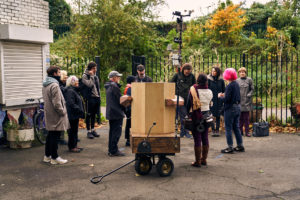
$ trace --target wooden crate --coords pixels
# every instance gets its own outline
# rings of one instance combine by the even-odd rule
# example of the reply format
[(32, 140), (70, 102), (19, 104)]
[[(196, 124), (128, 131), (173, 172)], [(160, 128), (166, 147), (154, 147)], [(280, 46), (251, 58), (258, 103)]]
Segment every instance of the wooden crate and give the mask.
[[(150, 143), (151, 147), (151, 153), (161, 153), (165, 154), (172, 153), (179, 153), (180, 151), (180, 137), (175, 137), (173, 132), (173, 134), (168, 134), (164, 135), (156, 136), (149, 137), (147, 141)], [(131, 135), (131, 143), (132, 153), (138, 153), (137, 148), (140, 143), (146, 138), (144, 137), (136, 135), (134, 136)]]
[(132, 105), (132, 109), (131, 132), (132, 136), (136, 135), (140, 137), (145, 137), (153, 123), (156, 122), (156, 126), (152, 127), (151, 136), (157, 136), (169, 134), (174, 135), (175, 121), (175, 116), (176, 106), (165, 106), (165, 99), (173, 99), (175, 95), (175, 83), (132, 83), (132, 99), (133, 97)]

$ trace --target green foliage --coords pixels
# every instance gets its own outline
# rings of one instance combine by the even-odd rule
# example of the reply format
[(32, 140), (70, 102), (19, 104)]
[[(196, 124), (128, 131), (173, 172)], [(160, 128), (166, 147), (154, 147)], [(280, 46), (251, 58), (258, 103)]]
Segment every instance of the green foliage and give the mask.
[(48, 2), (49, 2), (49, 24), (51, 29), (57, 25), (65, 24), (69, 24), (71, 21), (71, 9), (69, 5), (70, 4), (67, 4), (65, 0), (44, 0)]

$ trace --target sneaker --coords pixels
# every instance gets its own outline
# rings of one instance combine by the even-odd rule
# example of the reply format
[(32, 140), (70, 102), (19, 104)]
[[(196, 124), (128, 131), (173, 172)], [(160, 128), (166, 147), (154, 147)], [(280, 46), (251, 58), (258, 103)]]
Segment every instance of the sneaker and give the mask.
[(234, 153), (234, 149), (232, 147), (228, 147), (228, 148), (221, 150), (221, 153)]
[(99, 133), (98, 135), (96, 131), (92, 131), (91, 134), (95, 137), (100, 137), (100, 136)]
[(125, 146), (130, 146), (130, 140), (127, 140)]
[(241, 152), (245, 152), (245, 148), (242, 146), (238, 146), (234, 148), (234, 151)]
[(251, 137), (250, 133), (246, 133), (247, 138), (248, 137)]
[(87, 133), (87, 138), (92, 139), (94, 139), (94, 137), (92, 133), (90, 132)]
[(116, 153), (112, 154), (113, 153), (108, 153), (108, 156), (113, 157), (117, 156), (115, 157), (121, 156), (125, 156), (125, 154), (118, 150)]
[(47, 157), (46, 154), (43, 159), (43, 162), (48, 163), (51, 161), (51, 156)]
[(75, 148), (68, 150), (73, 153), (80, 153), (82, 151), (78, 148)]
[(185, 134), (186, 138), (188, 138), (192, 139), (193, 138), (191, 134), (187, 133)]
[(220, 135), (218, 131), (214, 131), (212, 135), (212, 137), (219, 137)]
[(62, 157), (58, 157), (55, 159), (51, 159), (50, 163), (54, 165), (59, 164), (64, 164), (68, 162), (69, 161), (61, 158)]

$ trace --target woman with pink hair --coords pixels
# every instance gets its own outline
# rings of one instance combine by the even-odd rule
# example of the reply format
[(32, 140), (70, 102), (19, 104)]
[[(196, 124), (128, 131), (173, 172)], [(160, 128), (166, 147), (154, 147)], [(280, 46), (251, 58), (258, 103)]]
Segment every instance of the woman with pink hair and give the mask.
[[(240, 106), (241, 97), (240, 96), (240, 89), (238, 83), (236, 82), (237, 76), (235, 69), (231, 68), (229, 68), (224, 71), (223, 76), (224, 79), (229, 82), (229, 83), (225, 89), (225, 94), (223, 93), (219, 93), (219, 98), (221, 98), (224, 102), (224, 109), (225, 129), (225, 133), (228, 146), (228, 147), (220, 151), (223, 153), (233, 153), (234, 151), (243, 152), (245, 151), (242, 138), (239, 127), (239, 120), (241, 111)], [(232, 130), (234, 132), (237, 144), (237, 147), (233, 148)]]

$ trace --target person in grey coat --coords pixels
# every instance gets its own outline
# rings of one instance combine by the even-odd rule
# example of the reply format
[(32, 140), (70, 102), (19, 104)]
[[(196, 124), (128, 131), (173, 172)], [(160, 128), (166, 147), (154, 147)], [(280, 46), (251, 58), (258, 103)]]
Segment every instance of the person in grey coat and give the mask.
[(243, 126), (245, 126), (245, 135), (249, 137), (251, 136), (249, 132), (249, 116), (250, 112), (252, 109), (252, 97), (254, 89), (253, 82), (253, 81), (251, 78), (247, 77), (247, 71), (245, 67), (243, 67), (238, 70), (240, 78), (238, 79), (237, 80), (237, 84), (238, 82), (240, 88), (241, 102), (240, 101), (241, 109), (241, 113), (239, 122), (239, 126), (242, 136), (243, 134)]
[(125, 154), (118, 150), (118, 144), (122, 131), (122, 127), (124, 115), (124, 108), (120, 103), (121, 92), (120, 89), (121, 85), (119, 84), (120, 80), (121, 74), (116, 71), (111, 71), (108, 76), (109, 80), (109, 81), (105, 83), (106, 95), (106, 103), (107, 101), (106, 110), (106, 117), (109, 121), (109, 134), (108, 155), (111, 156), (124, 156)]
[(67, 110), (65, 100), (59, 86), (60, 74), (60, 68), (56, 66), (50, 66), (47, 71), (48, 76), (43, 82), (43, 86), (42, 91), (44, 103), (44, 114), (46, 130), (49, 132), (46, 139), (44, 162), (49, 162), (52, 164), (64, 164), (68, 161), (59, 157), (57, 151), (58, 147), (57, 143), (59, 136), (60, 138), (61, 131), (65, 131), (69, 129), (70, 126), (67, 114)]

